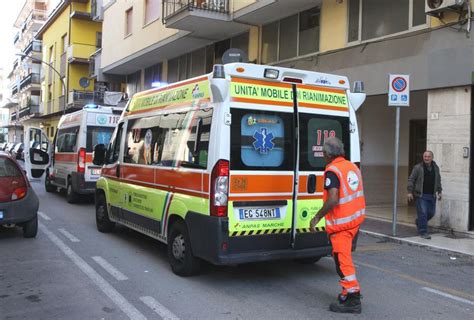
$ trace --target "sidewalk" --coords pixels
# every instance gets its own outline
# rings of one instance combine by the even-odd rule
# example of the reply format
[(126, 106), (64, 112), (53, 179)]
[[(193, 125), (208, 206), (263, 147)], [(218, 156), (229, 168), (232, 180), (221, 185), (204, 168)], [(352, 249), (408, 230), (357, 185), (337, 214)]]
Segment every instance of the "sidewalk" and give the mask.
[(456, 255), (461, 255), (474, 257), (474, 233), (456, 234), (456, 235), (442, 231), (429, 229), (432, 239), (424, 239), (418, 236), (416, 226), (404, 223), (397, 223), (397, 232), (396, 236), (392, 236), (392, 222), (388, 220), (371, 217), (367, 217), (361, 228), (361, 232), (373, 236), (391, 241), (424, 247), (438, 251), (444, 251)]

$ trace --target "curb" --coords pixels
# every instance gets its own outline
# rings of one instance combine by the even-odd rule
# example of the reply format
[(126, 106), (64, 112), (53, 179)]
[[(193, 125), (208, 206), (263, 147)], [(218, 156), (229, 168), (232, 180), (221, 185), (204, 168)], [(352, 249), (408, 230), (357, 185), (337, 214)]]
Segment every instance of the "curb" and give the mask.
[(378, 233), (366, 230), (360, 229), (360, 232), (367, 235), (372, 237), (381, 239), (388, 240), (395, 243), (426, 248), (430, 250), (435, 252), (446, 253), (454, 256), (461, 257), (474, 258), (474, 255), (463, 252), (453, 250), (441, 247), (418, 242), (412, 240), (395, 237), (385, 234)]

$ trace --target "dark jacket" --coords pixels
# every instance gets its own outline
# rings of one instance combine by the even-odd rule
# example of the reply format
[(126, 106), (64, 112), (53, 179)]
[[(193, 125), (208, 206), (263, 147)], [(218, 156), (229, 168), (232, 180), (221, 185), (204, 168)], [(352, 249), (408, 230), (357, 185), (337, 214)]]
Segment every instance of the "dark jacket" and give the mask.
[[(419, 197), (423, 194), (424, 167), (424, 163), (422, 162), (415, 165), (409, 177), (407, 189), (409, 193), (413, 193), (414, 196)], [(434, 169), (435, 174), (434, 191), (435, 192), (441, 193), (442, 191), (441, 179), (439, 167), (437, 165), (433, 160), (432, 165)]]

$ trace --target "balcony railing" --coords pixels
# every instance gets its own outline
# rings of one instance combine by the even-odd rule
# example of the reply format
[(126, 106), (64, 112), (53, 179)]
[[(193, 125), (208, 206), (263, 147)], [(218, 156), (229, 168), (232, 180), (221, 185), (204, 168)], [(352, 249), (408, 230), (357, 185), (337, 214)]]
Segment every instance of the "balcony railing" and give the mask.
[(40, 84), (40, 74), (38, 73), (30, 73), (29, 75), (22, 79), (21, 83), (20, 84), (20, 90), (21, 90), (32, 84)]
[(19, 114), (19, 118), (21, 119), (25, 117), (39, 113), (39, 104), (37, 105), (31, 104), (33, 105), (28, 106), (24, 108), (20, 109)]
[(18, 93), (18, 89), (17, 85), (14, 85), (12, 88), (12, 90), (11, 95), (13, 96), (17, 94)]
[(13, 42), (15, 45), (17, 43), (20, 37), (20, 32), (16, 33), (14, 37)]
[(69, 92), (68, 105), (84, 105), (89, 104), (112, 105), (116, 105), (123, 100), (123, 93), (119, 92), (112, 92), (106, 91), (108, 92), (94, 91), (81, 91), (76, 90)]
[(17, 112), (13, 112), (11, 115), (11, 119), (10, 117), (11, 122), (18, 120), (17, 119)]
[[(35, 52), (40, 53), (42, 49), (42, 45), (41, 41), (36, 40), (32, 40), (24, 50), (23, 53), (24, 55), (28, 55), (32, 52)], [(23, 56), (22, 59), (24, 58)]]
[(166, 23), (166, 20), (186, 10), (192, 11), (193, 10), (201, 10), (213, 12), (225, 13), (229, 13), (229, 0), (163, 0), (162, 5), (163, 19), (163, 23)]

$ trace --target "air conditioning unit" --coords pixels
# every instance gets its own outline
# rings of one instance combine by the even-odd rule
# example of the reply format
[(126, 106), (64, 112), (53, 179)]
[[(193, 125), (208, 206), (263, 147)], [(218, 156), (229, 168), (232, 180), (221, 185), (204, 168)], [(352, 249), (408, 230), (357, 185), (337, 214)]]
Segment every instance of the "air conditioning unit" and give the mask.
[(425, 5), (425, 13), (431, 15), (437, 15), (442, 12), (451, 10), (458, 11), (462, 9), (466, 1), (464, 0), (426, 0)]

